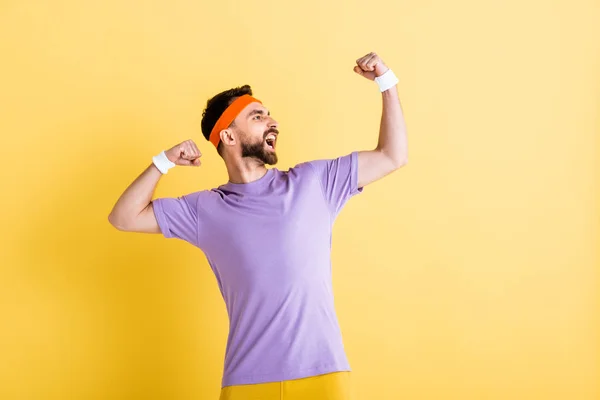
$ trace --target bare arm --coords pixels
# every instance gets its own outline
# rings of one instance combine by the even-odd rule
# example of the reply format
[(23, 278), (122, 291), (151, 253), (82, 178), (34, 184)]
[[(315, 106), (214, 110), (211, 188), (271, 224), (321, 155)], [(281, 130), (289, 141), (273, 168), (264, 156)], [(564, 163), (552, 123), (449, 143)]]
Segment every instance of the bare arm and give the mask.
[(155, 217), (151, 200), (156, 187), (162, 175), (155, 165), (151, 164), (127, 187), (114, 206), (108, 218), (109, 222), (116, 228), (120, 230), (148, 233), (161, 233)]
[[(116, 228), (123, 231), (146, 233), (161, 233), (159, 226), (154, 214), (152, 199), (154, 192), (162, 174), (154, 164), (150, 164), (126, 189), (117, 201), (108, 217), (109, 222)], [(166, 151), (167, 158), (178, 165), (184, 165), (199, 166), (201, 154), (193, 141), (188, 140)]]
[[(380, 179), (403, 166), (407, 163), (407, 146), (406, 127), (396, 85), (382, 93), (383, 106), (377, 147), (373, 150), (358, 152), (358, 187), (363, 187), (370, 183)], [(372, 80), (386, 72), (388, 68), (375, 53), (371, 53), (357, 61), (357, 65), (354, 70), (361, 75)]]

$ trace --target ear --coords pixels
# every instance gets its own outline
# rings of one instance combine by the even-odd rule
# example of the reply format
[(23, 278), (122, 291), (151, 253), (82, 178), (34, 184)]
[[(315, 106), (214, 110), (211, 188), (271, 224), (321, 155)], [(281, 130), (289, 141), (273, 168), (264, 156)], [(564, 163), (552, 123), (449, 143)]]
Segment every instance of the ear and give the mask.
[(226, 145), (235, 145), (236, 141), (236, 137), (234, 133), (231, 129), (228, 128), (221, 131), (220, 134), (221, 141)]

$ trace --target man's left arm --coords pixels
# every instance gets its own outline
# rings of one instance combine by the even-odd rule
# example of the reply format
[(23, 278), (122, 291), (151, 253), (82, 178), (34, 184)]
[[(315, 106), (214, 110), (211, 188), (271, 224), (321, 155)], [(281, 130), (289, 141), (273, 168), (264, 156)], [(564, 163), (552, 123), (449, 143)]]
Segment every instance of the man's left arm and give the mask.
[[(374, 150), (358, 151), (358, 188), (363, 187), (385, 176), (398, 169), (407, 163), (407, 148), (406, 127), (396, 85), (382, 92), (382, 98), (383, 104), (378, 143)], [(355, 61), (358, 65), (354, 67), (354, 71), (364, 77), (371, 80), (381, 76), (389, 70), (377, 54), (370, 53)]]

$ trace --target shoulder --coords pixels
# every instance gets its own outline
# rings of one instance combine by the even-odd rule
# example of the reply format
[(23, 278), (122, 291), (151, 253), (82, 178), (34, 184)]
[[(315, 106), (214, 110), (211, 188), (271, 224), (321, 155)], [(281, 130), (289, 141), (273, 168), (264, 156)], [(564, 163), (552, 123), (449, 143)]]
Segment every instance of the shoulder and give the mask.
[(289, 168), (289, 170), (284, 172), (295, 173), (300, 173), (313, 168), (312, 163), (316, 162), (314, 161), (302, 161)]
[(300, 172), (309, 171), (309, 173), (315, 174), (319, 176), (341, 168), (355, 168), (357, 164), (358, 152), (354, 151), (340, 156), (329, 158), (321, 158), (308, 161), (302, 162), (291, 168)]
[(196, 209), (202, 197), (206, 196), (206, 190), (201, 190), (171, 197), (162, 197), (156, 198), (152, 200), (154, 207), (159, 209), (159, 211), (165, 208), (171, 208), (175, 209), (180, 208), (184, 206), (191, 208)]
[(210, 197), (212, 191), (208, 190), (199, 190), (197, 191), (191, 192), (182, 196), (179, 197), (184, 198), (189, 202), (192, 203), (197, 204), (201, 201), (206, 199)]
[(311, 160), (309, 161), (303, 161), (298, 163), (291, 167), (286, 171), (281, 171), (282, 174), (286, 174), (290, 177), (307, 178), (313, 178), (317, 176), (317, 172), (320, 167), (322, 160)]

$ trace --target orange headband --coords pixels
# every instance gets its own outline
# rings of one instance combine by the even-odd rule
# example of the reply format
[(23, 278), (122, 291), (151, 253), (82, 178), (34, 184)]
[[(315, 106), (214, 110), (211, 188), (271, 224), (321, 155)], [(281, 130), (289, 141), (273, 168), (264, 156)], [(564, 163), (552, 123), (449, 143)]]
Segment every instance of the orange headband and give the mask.
[(211, 132), (209, 140), (216, 148), (220, 141), (220, 132), (225, 129), (227, 129), (241, 111), (248, 105), (253, 102), (257, 102), (262, 104), (262, 102), (251, 96), (246, 94), (237, 98), (223, 113), (217, 121)]

